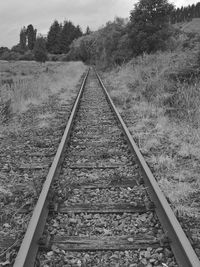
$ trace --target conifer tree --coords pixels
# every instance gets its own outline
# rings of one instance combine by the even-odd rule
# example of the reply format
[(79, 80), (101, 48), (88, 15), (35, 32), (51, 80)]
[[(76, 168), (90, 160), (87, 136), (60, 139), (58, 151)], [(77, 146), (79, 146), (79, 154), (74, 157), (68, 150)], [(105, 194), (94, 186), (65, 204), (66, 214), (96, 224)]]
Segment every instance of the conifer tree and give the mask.
[(88, 25), (85, 32), (85, 35), (89, 35), (91, 32), (90, 28), (89, 27)]
[(82, 36), (82, 32), (80, 28), (80, 26), (75, 27), (73, 23), (70, 21), (64, 21), (64, 23), (60, 37), (60, 44), (62, 53), (68, 53), (70, 49), (70, 45), (72, 44), (73, 40), (81, 36)]
[(62, 27), (61, 23), (60, 25), (56, 19), (51, 26), (47, 36), (47, 48), (48, 52), (55, 54), (59, 54), (61, 51), (60, 46), (60, 42)]

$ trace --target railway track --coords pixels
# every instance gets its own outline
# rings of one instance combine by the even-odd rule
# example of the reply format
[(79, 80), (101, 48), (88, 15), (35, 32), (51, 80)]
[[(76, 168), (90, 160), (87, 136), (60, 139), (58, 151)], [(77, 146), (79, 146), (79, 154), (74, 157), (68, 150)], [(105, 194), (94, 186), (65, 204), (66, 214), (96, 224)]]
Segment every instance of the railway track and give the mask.
[(153, 176), (111, 100), (100, 78), (95, 70), (89, 70), (85, 77), (75, 103), (64, 134), (46, 180), (23, 241), (15, 261), (14, 267), (49, 266), (128, 266), (133, 267), (150, 266), (168, 266), (199, 267), (200, 263), (191, 245), (180, 226), (164, 196), (161, 192)]

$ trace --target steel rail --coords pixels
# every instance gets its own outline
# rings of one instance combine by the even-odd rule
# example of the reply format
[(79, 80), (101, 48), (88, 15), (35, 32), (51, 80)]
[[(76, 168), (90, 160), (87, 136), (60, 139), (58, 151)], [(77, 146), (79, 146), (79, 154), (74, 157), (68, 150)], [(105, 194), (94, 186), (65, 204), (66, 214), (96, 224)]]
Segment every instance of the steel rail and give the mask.
[(58, 174), (60, 170), (61, 164), (63, 160), (63, 154), (66, 145), (69, 139), (72, 127), (78, 108), (80, 101), (86, 82), (90, 70), (89, 68), (84, 78), (75, 102), (69, 119), (62, 138), (50, 169), (38, 200), (32, 216), (30, 221), (25, 235), (16, 258), (15, 262), (13, 266), (16, 267), (34, 267), (35, 258), (39, 247), (38, 241), (42, 235), (48, 214), (48, 206), (50, 198), (50, 189), (52, 182)]
[(155, 205), (156, 213), (160, 221), (168, 236), (170, 241), (170, 245), (173, 251), (178, 264), (182, 267), (200, 267), (200, 262), (197, 256), (184, 232), (173, 212), (166, 199), (159, 187), (158, 184), (139, 149), (132, 137), (128, 129), (116, 108), (111, 98), (108, 93), (106, 88), (95, 68), (95, 72), (101, 86), (106, 96), (107, 100), (111, 107), (126, 137), (132, 151), (137, 157), (138, 162), (144, 175), (144, 180), (151, 198)]

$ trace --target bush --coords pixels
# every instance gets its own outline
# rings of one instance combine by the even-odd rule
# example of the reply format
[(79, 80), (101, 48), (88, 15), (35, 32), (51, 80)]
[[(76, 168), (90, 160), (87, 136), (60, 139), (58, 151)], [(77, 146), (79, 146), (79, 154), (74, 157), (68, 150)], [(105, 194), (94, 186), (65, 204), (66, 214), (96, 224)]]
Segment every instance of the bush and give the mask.
[(0, 58), (1, 60), (5, 60), (9, 61), (14, 60), (19, 60), (21, 56), (20, 53), (15, 52), (11, 51), (7, 51), (3, 53)]
[(81, 37), (76, 40), (72, 43), (70, 51), (68, 54), (69, 60), (81, 60), (93, 64), (95, 63), (102, 67), (108, 67), (114, 64), (121, 64), (129, 60), (132, 54), (130, 49), (127, 23), (128, 22), (124, 20), (119, 18), (115, 18), (114, 22), (108, 22), (105, 27), (97, 31)]
[(34, 56), (33, 52), (29, 51), (25, 52), (22, 56), (21, 54), (20, 60), (22, 60), (31, 61), (35, 59)]
[(34, 50), (33, 48), (34, 57), (36, 61), (44, 63), (47, 59), (46, 40), (42, 37), (38, 37), (35, 43)]

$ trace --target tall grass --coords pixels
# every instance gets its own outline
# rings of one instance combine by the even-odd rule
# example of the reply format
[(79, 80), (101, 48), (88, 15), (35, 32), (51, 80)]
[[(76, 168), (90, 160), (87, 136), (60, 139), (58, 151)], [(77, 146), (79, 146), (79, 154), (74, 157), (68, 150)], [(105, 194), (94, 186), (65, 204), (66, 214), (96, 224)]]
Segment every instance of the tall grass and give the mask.
[[(200, 190), (199, 174), (200, 128), (200, 78), (196, 75), (198, 72), (196, 54), (187, 52), (166, 52), (152, 55), (143, 55), (133, 60), (121, 67), (116, 68), (109, 72), (104, 74), (105, 81), (112, 97), (120, 111), (141, 151), (144, 155), (150, 167), (153, 171), (162, 189), (166, 195), (174, 205), (174, 209), (182, 214), (186, 214), (193, 217), (197, 209), (191, 206), (195, 195), (199, 195)], [(199, 210), (196, 215), (200, 216)]]
[(40, 63), (30, 62), (16, 62), (12, 63), (0, 62), (0, 70), (1, 74), (0, 83), (0, 103), (2, 104), (10, 100), (11, 108), (13, 113), (25, 111), (30, 103), (35, 104), (39, 104), (51, 94), (56, 93), (63, 91), (69, 96), (69, 89), (73, 88), (86, 68), (81, 62), (61, 63), (52, 63), (48, 62), (42, 65)]
[[(177, 53), (166, 52), (164, 53), (159, 53), (151, 55), (144, 55), (132, 60), (127, 64), (112, 71), (106, 77), (108, 83), (112, 80), (114, 80), (115, 86), (111, 93), (114, 99), (119, 99), (118, 94), (122, 96), (119, 104), (122, 106), (131, 99), (143, 99), (153, 104), (158, 107), (164, 107), (166, 111), (169, 115), (182, 120), (187, 120), (194, 124), (198, 124), (200, 108), (200, 81), (195, 72), (193, 66), (195, 65), (196, 55), (192, 53), (185, 53), (181, 52)], [(122, 90), (124, 94), (120, 94)]]

